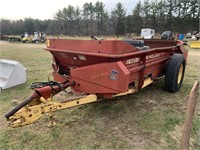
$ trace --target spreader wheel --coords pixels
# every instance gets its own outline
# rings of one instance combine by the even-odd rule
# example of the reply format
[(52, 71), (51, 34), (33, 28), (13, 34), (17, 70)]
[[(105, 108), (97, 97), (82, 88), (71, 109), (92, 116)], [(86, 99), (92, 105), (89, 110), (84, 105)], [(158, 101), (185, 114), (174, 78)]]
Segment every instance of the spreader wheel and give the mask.
[(167, 69), (165, 76), (165, 89), (169, 91), (170, 92), (174, 92), (172, 93), (179, 91), (180, 88), (182, 84), (184, 76), (185, 70), (185, 62), (184, 58), (182, 54), (174, 54), (170, 59), (168, 64)]

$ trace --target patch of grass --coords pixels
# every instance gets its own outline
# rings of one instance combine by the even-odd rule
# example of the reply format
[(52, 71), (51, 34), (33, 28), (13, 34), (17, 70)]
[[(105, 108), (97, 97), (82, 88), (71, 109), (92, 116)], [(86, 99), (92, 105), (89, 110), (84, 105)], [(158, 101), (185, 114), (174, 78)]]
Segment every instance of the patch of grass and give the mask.
[(180, 146), (176, 143), (178, 142), (173, 139), (172, 138), (169, 134), (167, 134), (164, 139), (166, 143), (166, 148), (171, 149), (179, 149)]
[[(89, 36), (72, 36), (61, 35), (57, 36), (49, 36), (46, 38), (54, 38), (67, 39), (80, 40), (78, 39), (85, 40), (91, 40), (91, 37)], [(107, 39), (107, 40), (111, 39), (122, 40), (120, 39), (125, 39), (125, 37), (121, 36), (118, 37), (114, 36), (98, 36), (97, 39), (99, 40), (103, 39), (101, 40)], [(140, 38), (139, 36), (138, 38)]]
[(200, 149), (200, 141), (199, 136), (200, 138), (200, 120), (199, 116), (195, 116), (193, 120), (192, 127), (192, 129), (191, 136), (194, 137), (194, 143), (193, 141), (194, 146), (196, 149)]
[(168, 132), (173, 130), (176, 125), (181, 125), (179, 124), (183, 123), (183, 119), (181, 115), (180, 114), (176, 112), (177, 113), (169, 112), (168, 112), (165, 117), (164, 124), (162, 127), (162, 131), (166, 133), (168, 133)]

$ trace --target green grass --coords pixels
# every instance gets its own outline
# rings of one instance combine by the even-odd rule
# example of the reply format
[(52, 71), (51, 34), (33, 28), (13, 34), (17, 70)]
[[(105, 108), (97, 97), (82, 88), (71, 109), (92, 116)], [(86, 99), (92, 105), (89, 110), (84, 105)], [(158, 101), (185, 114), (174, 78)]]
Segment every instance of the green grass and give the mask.
[[(115, 98), (112, 100), (106, 100), (95, 103), (59, 111), (54, 113), (54, 117), (57, 123), (55, 127), (49, 128), (46, 126), (48, 122), (48, 116), (46, 115), (32, 125), (13, 129), (8, 127), (4, 114), (14, 107), (10, 100), (14, 99), (18, 99), (20, 102), (29, 97), (32, 92), (29, 87), (32, 82), (41, 81), (47, 81), (47, 77), (51, 72), (51, 55), (47, 52), (41, 49), (45, 47), (45, 44), (31, 44), (0, 42), (0, 54), (1, 58), (15, 60), (23, 64), (27, 69), (27, 83), (0, 92), (0, 149), (31, 149), (29, 150), (44, 149), (178, 149), (180, 144), (178, 140), (174, 139), (170, 134), (176, 130), (176, 126), (182, 126), (184, 122), (185, 110), (191, 88), (195, 80), (199, 80), (200, 62), (199, 60), (200, 50), (187, 48), (189, 49), (189, 57), (183, 86), (179, 92), (173, 94), (168, 92), (163, 89), (164, 79), (157, 80), (151, 85), (135, 94)], [(196, 114), (193, 121), (192, 134), (192, 149), (200, 149), (198, 138), (199, 127), (200, 125), (198, 116)], [(199, 108), (197, 108), (197, 112), (199, 112)], [(181, 132), (178, 130), (177, 134)]]
[[(67, 36), (63, 35), (55, 36), (49, 36), (51, 35), (47, 36), (47, 38), (53, 38), (66, 39), (70, 39), (74, 40), (78, 39), (85, 40), (89, 40), (92, 38), (89, 36)], [(121, 40), (119, 39), (123, 39), (126, 37), (118, 36), (120, 37), (114, 36), (98, 36), (97, 38), (98, 40), (105, 39), (116, 39)]]

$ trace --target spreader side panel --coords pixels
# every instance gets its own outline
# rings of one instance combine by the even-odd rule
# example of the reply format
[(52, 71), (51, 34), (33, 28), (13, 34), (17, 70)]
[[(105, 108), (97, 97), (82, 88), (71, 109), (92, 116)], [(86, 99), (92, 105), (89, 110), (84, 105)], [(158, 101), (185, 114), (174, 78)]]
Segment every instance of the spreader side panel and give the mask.
[(88, 93), (120, 93), (125, 92), (128, 90), (128, 86), (130, 81), (130, 73), (121, 61), (117, 62), (111, 63), (104, 63), (78, 68), (71, 70), (71, 76), (72, 80), (76, 82), (76, 86), (73, 86), (74, 90), (81, 91)]

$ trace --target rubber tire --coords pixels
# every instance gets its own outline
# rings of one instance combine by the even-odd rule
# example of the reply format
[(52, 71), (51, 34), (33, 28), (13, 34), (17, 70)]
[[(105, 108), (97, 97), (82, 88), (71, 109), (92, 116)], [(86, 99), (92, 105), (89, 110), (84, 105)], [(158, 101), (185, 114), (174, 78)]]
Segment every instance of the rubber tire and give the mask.
[[(182, 85), (183, 80), (185, 71), (185, 62), (184, 58), (182, 54), (174, 54), (170, 59), (168, 64), (165, 76), (165, 89), (168, 90), (168, 91), (173, 93), (179, 91)], [(181, 79), (179, 83), (177, 83), (178, 78), (179, 70), (181, 66), (182, 63), (183, 65), (183, 67)]]

